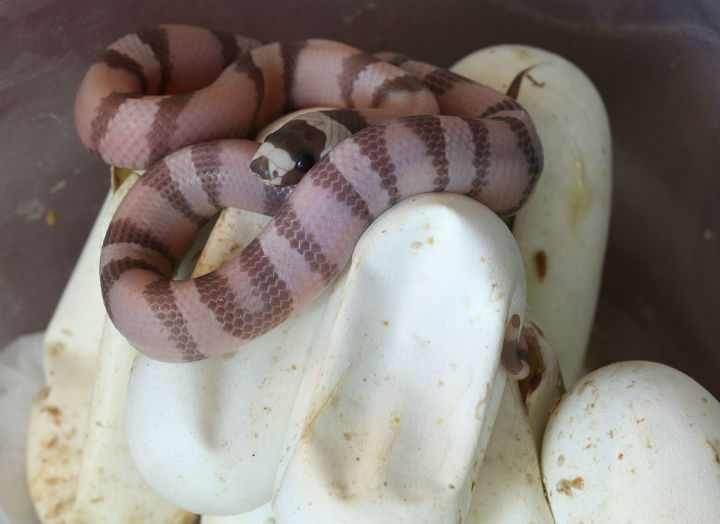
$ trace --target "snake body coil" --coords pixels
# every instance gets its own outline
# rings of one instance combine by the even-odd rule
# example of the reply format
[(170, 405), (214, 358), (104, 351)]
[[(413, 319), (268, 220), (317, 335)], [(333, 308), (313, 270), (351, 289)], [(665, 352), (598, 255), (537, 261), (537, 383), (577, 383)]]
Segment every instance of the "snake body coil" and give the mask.
[[(136, 348), (153, 358), (166, 361), (191, 361), (222, 353), (267, 332), (314, 299), (346, 263), (359, 237), (373, 220), (399, 200), (424, 192), (447, 191), (468, 194), (501, 215), (513, 215), (531, 195), (542, 168), (542, 149), (530, 118), (514, 99), (436, 67), (391, 54), (372, 56), (340, 43), (317, 39), (260, 46), (251, 40), (189, 27), (164, 26), (127, 36), (109, 47), (83, 80), (76, 102), (77, 129), (84, 143), (109, 163), (129, 167), (151, 167), (123, 200), (110, 225), (102, 250), (100, 267), (103, 298), (112, 321)], [(270, 223), (238, 256), (212, 273), (187, 281), (171, 281), (174, 269), (200, 225), (226, 205), (274, 215)], [(294, 120), (269, 138), (261, 150), (256, 142), (235, 137), (252, 135), (257, 128), (291, 108), (329, 105), (337, 108)], [(294, 188), (264, 184), (251, 168), (272, 183), (302, 180)]]

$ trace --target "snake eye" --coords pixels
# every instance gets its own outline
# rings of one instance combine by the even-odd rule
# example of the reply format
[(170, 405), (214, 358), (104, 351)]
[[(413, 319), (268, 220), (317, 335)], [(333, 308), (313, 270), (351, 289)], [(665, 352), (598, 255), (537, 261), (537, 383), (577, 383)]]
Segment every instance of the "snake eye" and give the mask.
[(307, 173), (315, 164), (315, 159), (310, 155), (304, 155), (296, 162), (295, 169), (303, 173)]

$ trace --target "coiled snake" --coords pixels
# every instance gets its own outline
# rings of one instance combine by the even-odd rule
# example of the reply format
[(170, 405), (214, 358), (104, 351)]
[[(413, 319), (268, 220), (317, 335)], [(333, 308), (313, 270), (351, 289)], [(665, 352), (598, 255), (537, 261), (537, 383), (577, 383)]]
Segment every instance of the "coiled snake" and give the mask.
[[(443, 69), (393, 54), (369, 55), (346, 45), (324, 40), (307, 40), (260, 45), (249, 39), (187, 26), (161, 26), (125, 36), (107, 48), (85, 76), (76, 100), (77, 129), (85, 145), (111, 165), (149, 169), (124, 199), (111, 222), (102, 249), (100, 267), (102, 292), (107, 311), (119, 331), (142, 353), (162, 361), (192, 361), (227, 351), (270, 330), (315, 298), (346, 263), (359, 237), (373, 220), (399, 200), (424, 192), (447, 191), (469, 194), (503, 217), (515, 213), (530, 197), (542, 169), (542, 149), (530, 117), (514, 99)], [(171, 281), (175, 267), (200, 225), (226, 205), (274, 215), (267, 227), (235, 258), (210, 274), (187, 281)], [(298, 117), (270, 136), (263, 145), (243, 138), (290, 109), (317, 106), (338, 107)]]

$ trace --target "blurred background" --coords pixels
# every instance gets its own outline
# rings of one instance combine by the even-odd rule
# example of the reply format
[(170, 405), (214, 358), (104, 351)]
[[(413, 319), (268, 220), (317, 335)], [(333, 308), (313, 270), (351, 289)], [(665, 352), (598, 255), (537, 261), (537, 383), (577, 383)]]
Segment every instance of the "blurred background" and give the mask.
[(584, 70), (600, 91), (609, 113), (614, 149), (614, 187), (611, 225), (602, 290), (591, 342), (590, 368), (618, 360), (641, 359), (663, 362), (684, 371), (720, 398), (720, 346), (717, 333), (720, 317), (720, 3), (716, 0), (582, 1), (578, 0), (390, 1), (321, 0), (310, 2), (270, 0), (182, 2), (178, 1), (0, 0), (0, 348), (21, 334), (45, 329), (109, 186), (108, 168), (84, 149), (74, 131), (73, 108), (75, 92), (86, 69), (106, 45), (124, 34), (158, 23), (187, 23), (253, 36), (265, 41), (311, 37), (338, 39), (368, 51), (392, 50), (447, 67), (468, 53), (492, 44), (515, 43), (537, 46), (562, 55)]

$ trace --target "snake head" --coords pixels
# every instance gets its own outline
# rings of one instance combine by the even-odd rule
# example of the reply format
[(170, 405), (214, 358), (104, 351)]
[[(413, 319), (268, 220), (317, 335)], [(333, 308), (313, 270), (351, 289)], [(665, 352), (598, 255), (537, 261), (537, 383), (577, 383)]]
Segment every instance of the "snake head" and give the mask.
[(326, 145), (327, 139), (325, 132), (307, 122), (305, 118), (301, 117), (287, 123), (267, 137), (251, 160), (250, 169), (264, 182), (271, 185), (284, 186), (297, 184), (302, 178), (315, 164), (323, 153)]

